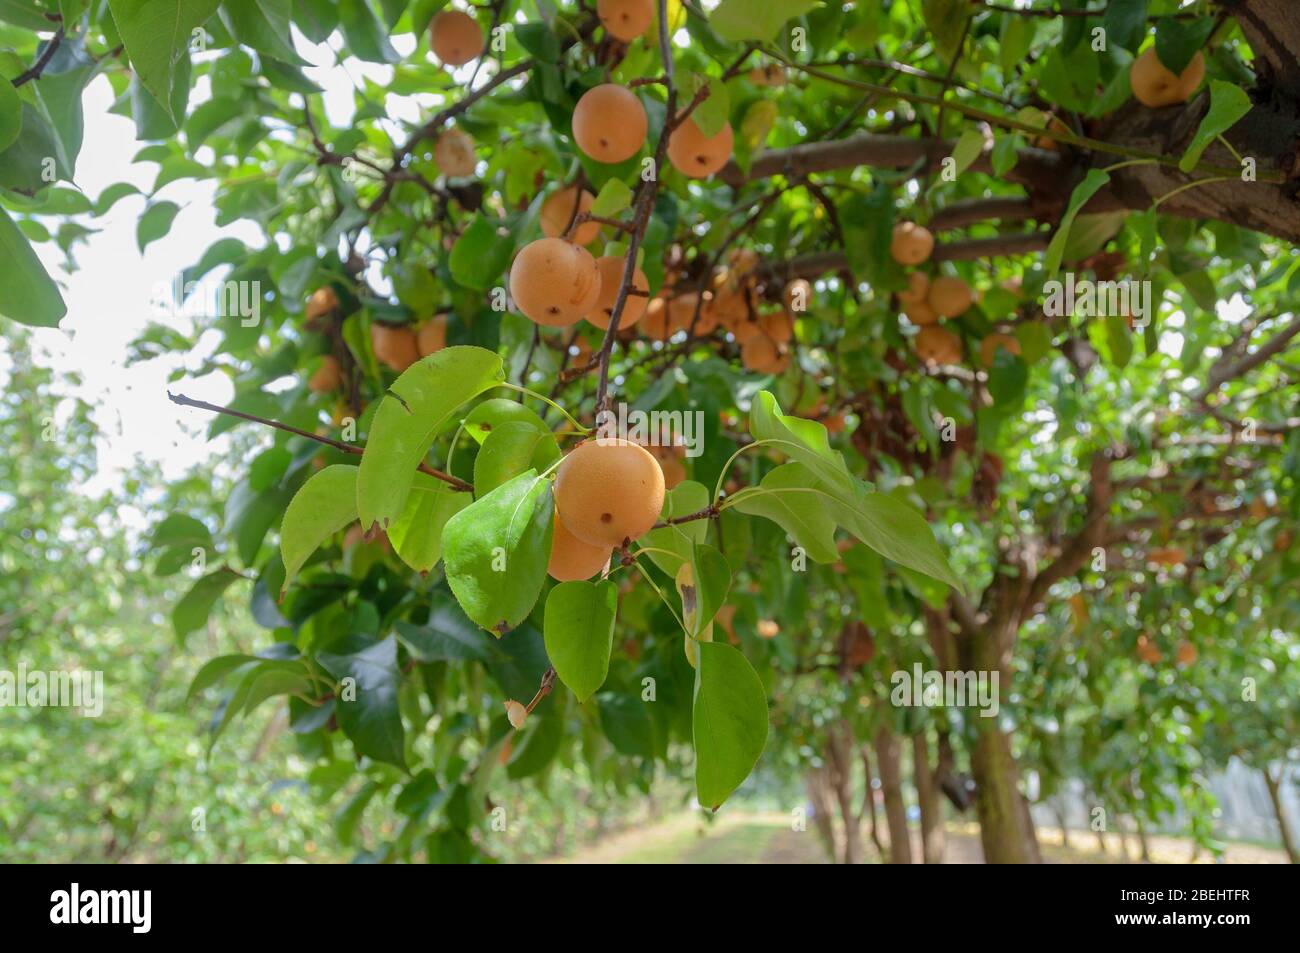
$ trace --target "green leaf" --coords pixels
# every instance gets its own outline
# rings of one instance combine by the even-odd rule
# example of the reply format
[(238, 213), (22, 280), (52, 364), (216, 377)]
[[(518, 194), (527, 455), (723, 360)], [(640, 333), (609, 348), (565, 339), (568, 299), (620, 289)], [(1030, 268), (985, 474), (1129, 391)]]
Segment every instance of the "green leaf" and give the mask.
[(611, 178), (602, 186), (591, 207), (590, 213), (597, 216), (609, 218), (629, 207), (634, 193), (621, 179)]
[(337, 679), (351, 678), (355, 680), (355, 694), (354, 698), (346, 686), (337, 694), (335, 712), (339, 726), (352, 742), (358, 752), (375, 760), (393, 764), (405, 768), (404, 730), (398, 706), (398, 695), (401, 677), (397, 661), (397, 640), (391, 635), (384, 639), (355, 653), (346, 655), (320, 653), (317, 660)]
[(549, 594), (545, 607), (544, 636), (546, 650), (559, 678), (583, 703), (604, 684), (608, 671), (618, 599), (617, 588), (612, 582), (605, 580), (600, 582), (581, 581), (559, 583)]
[(990, 158), (992, 170), (996, 176), (1004, 176), (1018, 163), (1018, 151), (1023, 143), (1022, 137), (1015, 135), (1001, 134), (996, 137)]
[(879, 492), (862, 492), (850, 507), (836, 502), (829, 504), (838, 522), (882, 556), (949, 584), (959, 591), (963, 591), (962, 584), (949, 565), (924, 517), (913, 508), (890, 494)]
[(544, 583), (553, 529), (551, 484), (530, 470), (475, 501), (448, 520), (443, 533), (443, 555), (448, 583), (464, 611), (474, 622), (500, 636), (521, 623), (532, 611)]
[(696, 761), (696, 797), (702, 806), (715, 811), (750, 774), (765, 746), (768, 730), (768, 714), (766, 693), (756, 672), (744, 655), (729, 645), (719, 642), (702, 642), (697, 645), (698, 658), (693, 705), (693, 733)]
[(452, 346), (421, 359), (401, 374), (389, 389), (376, 412), (358, 474), (357, 491), (358, 515), (366, 530), (378, 523), (386, 527), (403, 513), (413, 478), (433, 443), (434, 438), (459, 406), (505, 379), (505, 370), (499, 355), (477, 347)]
[(708, 86), (709, 94), (696, 108), (691, 114), (691, 119), (706, 137), (711, 137), (720, 133), (729, 120), (730, 100), (727, 86), (719, 79), (696, 73), (689, 73), (686, 78), (683, 93), (683, 101), (690, 102), (702, 87)]
[(985, 138), (983, 132), (978, 129), (966, 129), (955, 144), (951, 154), (955, 162), (954, 174), (959, 175), (971, 166), (974, 161), (980, 157), (985, 145)]
[(488, 662), (496, 658), (496, 644), (470, 621), (451, 597), (444, 592), (434, 593), (429, 617), (423, 625), (417, 626), (403, 622), (396, 623), (397, 635), (414, 658), (423, 663), (441, 661), (476, 662)]
[(222, 680), (230, 674), (258, 660), (256, 656), (240, 654), (213, 657), (201, 667), (195, 675), (187, 692), (186, 700), (190, 701), (199, 693)]
[[(714, 547), (697, 543), (692, 554), (693, 583), (693, 606), (689, 613), (694, 622), (693, 630), (689, 634), (698, 638), (712, 621), (726, 600), (732, 580), (731, 568), (726, 558)], [(684, 615), (688, 614), (685, 603), (687, 596), (683, 591)]]
[(921, 8), (925, 23), (934, 37), (937, 52), (945, 62), (951, 63), (958, 54), (965, 30), (966, 20), (972, 15), (968, 4), (962, 0), (922, 0)]
[(306, 64), (295, 52), (290, 32), (290, 24), (292, 12), (290, 0), (224, 0), (222, 7), (222, 17), (237, 41), (277, 60), (297, 65)]
[[(663, 552), (653, 551), (649, 554), (653, 562), (670, 577), (674, 577), (681, 564), (690, 560), (695, 544), (703, 542), (708, 530), (708, 520), (696, 520), (652, 530), (644, 535), (639, 542), (645, 548), (653, 550), (667, 550)], [(664, 520), (697, 512), (709, 505), (709, 491), (700, 483), (688, 479), (666, 493), (664, 506), (661, 516)]]
[(1183, 21), (1170, 16), (1161, 18), (1156, 24), (1155, 47), (1157, 57), (1164, 66), (1176, 75), (1182, 73), (1189, 65), (1197, 52), (1204, 47), (1215, 27), (1216, 19), (1209, 16)]
[(150, 205), (143, 213), (137, 224), (137, 241), (139, 249), (142, 253), (149, 244), (163, 237), (169, 232), (180, 207), (174, 202), (165, 200)]
[(258, 672), (251, 681), (243, 701), (242, 713), (246, 715), (250, 713), (265, 700), (278, 695), (310, 696), (312, 691), (312, 682), (301, 672), (290, 671), (278, 668), (272, 668), (266, 671)]
[(602, 692), (596, 699), (602, 730), (616, 751), (628, 757), (653, 758), (656, 750), (656, 739), (655, 724), (646, 703), (641, 701), (638, 696), (611, 692)]
[(549, 432), (549, 428), (537, 413), (520, 402), (506, 398), (493, 398), (477, 403), (463, 421), (464, 428), (478, 444), (482, 445), (494, 430), (509, 422), (515, 421), (528, 423), (533, 426), (540, 432)]
[(1000, 65), (1004, 74), (1013, 74), (1017, 66), (1025, 62), (1036, 35), (1038, 24), (1038, 18), (1030, 16), (1021, 16), (1011, 15), (1002, 17), (999, 32), (999, 48)]
[(514, 36), (529, 53), (545, 63), (557, 63), (561, 53), (561, 43), (555, 32), (543, 23), (524, 23), (513, 26)]
[(18, 138), (22, 125), (22, 102), (15, 88), (10, 81), (0, 78), (0, 152), (5, 149)]
[(135, 73), (146, 88), (174, 119), (178, 119), (173, 104), (175, 69), (178, 60), (187, 53), (193, 31), (207, 21), (220, 5), (219, 0), (108, 0), (113, 19)]
[(539, 431), (530, 421), (512, 421), (501, 424), (489, 433), (474, 461), (474, 483), (476, 495), (482, 496), (528, 470), (541, 473), (561, 458), (558, 444), (553, 434), (546, 430)]
[(1048, 247), (1044, 263), (1044, 269), (1048, 279), (1054, 278), (1058, 272), (1070, 233), (1073, 221), (1080, 210), (1102, 186), (1106, 185), (1110, 180), (1109, 174), (1099, 169), (1090, 169), (1083, 180), (1074, 188), (1066, 210)]
[(172, 617), (173, 628), (178, 639), (183, 643), (188, 634), (205, 626), (214, 604), (231, 584), (242, 577), (225, 566), (198, 579), (191, 588), (177, 603), (173, 609)]
[(62, 141), (44, 108), (22, 102), (21, 135), (0, 154), (0, 185), (29, 196), (35, 195), (55, 179), (71, 180), (71, 173)]
[(1210, 80), (1211, 98), (1210, 107), (1202, 120), (1192, 141), (1179, 163), (1179, 168), (1184, 172), (1190, 173), (1196, 166), (1207, 147), (1219, 136), (1230, 129), (1252, 109), (1252, 103), (1249, 96), (1245, 91), (1234, 84), (1217, 80)]
[(485, 216), (476, 217), (468, 229), (457, 238), (451, 250), (449, 265), (453, 277), (459, 284), (478, 290), (488, 289), (500, 277), (510, 262), (515, 246), (513, 235), (499, 234), (498, 227)]
[(388, 32), (379, 21), (370, 7), (364, 0), (338, 0), (338, 11), (340, 26), (347, 44), (347, 49), (362, 60), (379, 63), (396, 63), (402, 58), (392, 46), (388, 38)]
[(831, 448), (825, 427), (818, 422), (783, 414), (775, 398), (770, 392), (761, 391), (753, 401), (750, 413), (750, 431), (755, 440), (770, 441), (772, 450), (782, 453), (802, 463), (832, 492), (845, 498), (854, 496), (854, 483), (841, 454)]
[(0, 315), (25, 325), (40, 327), (57, 327), (67, 310), (57, 286), (49, 276), (27, 240), (4, 208), (0, 206), (0, 261), (4, 262), (4, 278), (0, 282)]
[(1062, 262), (1075, 262), (1089, 257), (1097, 252), (1120, 231), (1128, 214), (1124, 209), (1119, 211), (1077, 215), (1071, 226), (1069, 236), (1062, 251)]
[(774, 40), (778, 31), (787, 20), (804, 14), (818, 6), (818, 0), (736, 0), (722, 0), (709, 18), (709, 25), (722, 39), (733, 42), (753, 41), (769, 42)]
[[(1109, 43), (1134, 52), (1139, 48), (1145, 35), (1149, 0), (1109, 0), (1102, 22)], [(1030, 19), (1028, 18), (1013, 17), (1009, 19)]]
[(428, 572), (441, 558), (441, 534), (448, 519), (472, 502), (472, 494), (452, 490), (447, 484), (427, 474), (417, 473), (402, 514), (388, 529), (387, 535), (399, 557), (409, 566), (419, 572)]
[(741, 512), (770, 519), (788, 533), (810, 558), (819, 563), (833, 563), (839, 558), (835, 540), (836, 522), (828, 513), (823, 494), (810, 470), (803, 463), (791, 462), (777, 467), (766, 474), (757, 488), (739, 491), (732, 506)]
[(317, 472), (295, 493), (284, 514), (280, 532), (280, 548), (286, 576), (281, 588), (281, 596), (308, 559), (325, 540), (357, 519), (356, 491), (358, 467), (336, 463)]

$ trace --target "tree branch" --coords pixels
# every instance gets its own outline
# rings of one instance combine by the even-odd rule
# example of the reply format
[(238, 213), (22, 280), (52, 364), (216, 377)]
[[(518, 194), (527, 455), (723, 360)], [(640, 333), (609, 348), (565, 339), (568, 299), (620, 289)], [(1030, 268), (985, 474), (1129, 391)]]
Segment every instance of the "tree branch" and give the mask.
[(19, 87), (28, 82), (39, 79), (48, 64), (59, 47), (65, 35), (63, 27), (61, 25), (48, 42), (38, 58), (31, 67), (18, 75), (12, 82), (13, 87)]
[[(316, 442), (350, 454), (364, 455), (364, 447), (360, 447), (297, 428), (284, 423), (222, 406), (190, 398), (181, 394), (173, 394), (168, 390), (167, 395), (170, 401), (181, 406), (188, 406), (238, 418), (260, 424)], [(465, 481), (436, 469), (422, 462), (418, 467), (418, 471), (447, 483), (456, 489), (465, 492), (473, 492), (473, 486)]]

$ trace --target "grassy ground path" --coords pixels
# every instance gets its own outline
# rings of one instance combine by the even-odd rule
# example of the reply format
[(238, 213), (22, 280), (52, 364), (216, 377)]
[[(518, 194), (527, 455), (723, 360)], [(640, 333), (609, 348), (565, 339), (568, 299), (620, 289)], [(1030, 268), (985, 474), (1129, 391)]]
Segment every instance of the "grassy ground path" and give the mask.
[[(712, 864), (745, 863), (771, 864), (826, 863), (826, 856), (814, 831), (793, 831), (787, 815), (732, 811), (710, 821), (692, 813), (677, 814), (652, 824), (623, 831), (568, 857), (553, 860), (558, 863), (679, 864)], [(1045, 860), (1050, 863), (1123, 863), (1117, 834), (1107, 834), (1107, 853), (1101, 854), (1095, 834), (1071, 831), (1069, 848), (1062, 848), (1060, 830), (1039, 830)], [(980, 863), (983, 857), (974, 825), (952, 825), (947, 832), (946, 863)], [(1186, 839), (1156, 835), (1148, 837), (1154, 863), (1186, 863), (1191, 856), (1191, 843)], [(1230, 844), (1224, 857), (1227, 863), (1285, 863), (1283, 851), (1246, 844)], [(1136, 860), (1136, 841), (1129, 838), (1130, 856)], [(869, 861), (876, 861), (873, 847), (866, 848)], [(1203, 852), (1199, 862), (1210, 862), (1210, 855)]]

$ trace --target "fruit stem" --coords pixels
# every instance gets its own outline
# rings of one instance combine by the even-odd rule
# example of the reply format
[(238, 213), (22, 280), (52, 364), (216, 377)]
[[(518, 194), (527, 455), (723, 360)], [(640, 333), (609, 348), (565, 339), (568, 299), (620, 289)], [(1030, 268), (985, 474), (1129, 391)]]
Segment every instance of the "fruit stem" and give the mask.
[(579, 431), (584, 435), (590, 432), (590, 428), (586, 428), (559, 404), (550, 398), (526, 387), (503, 380), (498, 386), (510, 389), (539, 400), (557, 410)]

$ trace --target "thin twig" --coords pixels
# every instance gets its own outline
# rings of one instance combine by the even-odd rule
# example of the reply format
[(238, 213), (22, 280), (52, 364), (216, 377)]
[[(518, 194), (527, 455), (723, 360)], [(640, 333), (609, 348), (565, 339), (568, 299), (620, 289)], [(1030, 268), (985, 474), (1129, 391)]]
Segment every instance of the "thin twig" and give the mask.
[[(190, 398), (182, 394), (172, 394), (169, 390), (166, 395), (174, 403), (235, 417), (266, 426), (320, 443), (349, 454), (364, 455), (364, 447), (357, 446), (297, 428), (284, 423), (222, 406)], [(473, 485), (421, 462), (418, 471), (447, 483), (460, 491), (473, 492)]]
[(38, 58), (30, 68), (17, 76), (12, 82), (12, 86), (19, 87), (28, 82), (39, 78), (57, 50), (65, 36), (64, 30), (61, 26), (54, 34)]

